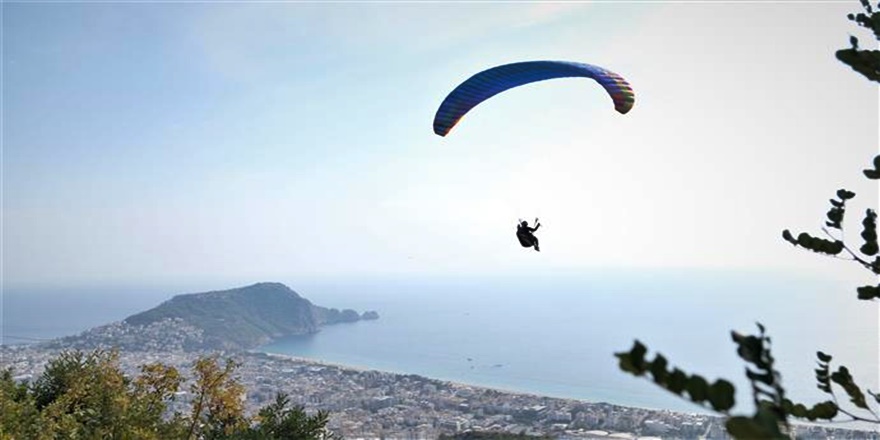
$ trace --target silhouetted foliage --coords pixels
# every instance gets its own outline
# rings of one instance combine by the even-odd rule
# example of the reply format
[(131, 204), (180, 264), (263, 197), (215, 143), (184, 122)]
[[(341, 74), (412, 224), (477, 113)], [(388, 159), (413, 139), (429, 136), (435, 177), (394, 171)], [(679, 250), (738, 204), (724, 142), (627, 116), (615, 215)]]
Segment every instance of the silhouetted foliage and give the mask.
[[(796, 240), (787, 228), (782, 234), (783, 239), (798, 247), (817, 253), (833, 256), (845, 253), (849, 260), (856, 262), (876, 275), (880, 275), (880, 262), (877, 233), (876, 212), (871, 209), (867, 209), (862, 223), (861, 237), (864, 243), (855, 251), (843, 241), (844, 231), (843, 223), (846, 211), (846, 201), (856, 197), (854, 193), (841, 188), (836, 194), (837, 198), (829, 200), (831, 207), (826, 215), (827, 219), (823, 232), (831, 240), (814, 237), (806, 232), (801, 232)], [(863, 300), (869, 300), (880, 297), (880, 286), (869, 286), (857, 288), (857, 298)], [(880, 164), (880, 155), (874, 158), (874, 166)], [(865, 176), (873, 175), (874, 170), (864, 170)], [(836, 235), (830, 230), (837, 230)]]
[[(753, 416), (730, 415), (729, 410), (734, 407), (735, 388), (728, 380), (718, 379), (710, 386), (701, 376), (688, 374), (676, 368), (668, 371), (666, 358), (657, 353), (651, 362), (646, 361), (647, 347), (637, 340), (628, 352), (615, 353), (621, 370), (637, 376), (650, 372), (656, 384), (697, 404), (728, 416), (725, 426), (730, 435), (743, 439), (766, 439), (789, 438), (789, 418), (830, 421), (842, 415), (849, 420), (880, 424), (880, 418), (873, 407), (880, 407), (880, 394), (867, 390), (863, 391), (854, 381), (847, 367), (839, 366), (835, 372), (831, 367), (832, 355), (817, 351), (816, 379), (818, 388), (831, 399), (809, 406), (788, 400), (781, 384), (781, 373), (775, 369), (769, 336), (765, 334), (765, 327), (758, 322), (758, 335), (748, 335), (732, 332), (732, 338), (737, 347), (737, 355), (746, 362), (745, 374), (750, 383), (755, 409)], [(839, 189), (830, 201), (830, 205), (822, 231), (827, 238), (821, 238), (802, 231), (796, 236), (789, 230), (782, 231), (782, 238), (794, 246), (822, 255), (853, 261), (876, 275), (880, 275), (880, 261), (877, 232), (877, 213), (868, 208), (861, 223), (861, 244), (857, 249), (843, 239), (847, 202), (857, 195), (845, 189)], [(872, 81), (880, 82), (880, 50), (859, 50), (857, 38), (850, 37), (852, 48), (838, 51), (836, 57)], [(880, 13), (865, 0), (860, 0), (865, 12), (847, 16), (860, 26), (872, 30), (875, 38), (880, 42)], [(880, 298), (880, 285), (868, 285), (856, 288), (858, 300), (872, 300)], [(873, 159), (873, 168), (863, 170), (864, 176), (872, 180), (880, 180), (880, 154)], [(835, 389), (842, 389), (860, 415), (841, 407)]]
[[(851, 35), (850, 40), (851, 48), (837, 51), (836, 56), (839, 60), (853, 68), (853, 69), (871, 80), (880, 82), (880, 51), (876, 50), (865, 50), (859, 48), (859, 39)], [(876, 40), (880, 40), (880, 15), (870, 3), (866, 0), (860, 0), (865, 12), (854, 14), (849, 14), (847, 17), (852, 21), (863, 27), (872, 31)], [(880, 4), (876, 7), (880, 9)]]
[(619, 365), (621, 369), (637, 376), (650, 372), (654, 382), (658, 385), (677, 395), (681, 396), (686, 392), (692, 402), (725, 414), (734, 404), (734, 386), (728, 381), (720, 379), (709, 385), (708, 381), (699, 375), (689, 375), (678, 368), (668, 369), (668, 363), (665, 357), (658, 352), (650, 363), (645, 360), (647, 349), (642, 343), (637, 340), (629, 352), (615, 354), (619, 360)]

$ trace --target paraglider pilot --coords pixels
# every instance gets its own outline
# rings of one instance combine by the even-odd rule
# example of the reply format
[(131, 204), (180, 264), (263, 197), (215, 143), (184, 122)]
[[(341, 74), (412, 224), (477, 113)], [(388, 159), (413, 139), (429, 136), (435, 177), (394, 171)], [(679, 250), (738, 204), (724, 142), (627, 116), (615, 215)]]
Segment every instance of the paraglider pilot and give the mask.
[(533, 234), (541, 225), (536, 217), (535, 221), (536, 225), (534, 228), (529, 227), (527, 221), (521, 221), (521, 223), (517, 225), (517, 238), (523, 247), (534, 247), (535, 251), (540, 251), (538, 240)]

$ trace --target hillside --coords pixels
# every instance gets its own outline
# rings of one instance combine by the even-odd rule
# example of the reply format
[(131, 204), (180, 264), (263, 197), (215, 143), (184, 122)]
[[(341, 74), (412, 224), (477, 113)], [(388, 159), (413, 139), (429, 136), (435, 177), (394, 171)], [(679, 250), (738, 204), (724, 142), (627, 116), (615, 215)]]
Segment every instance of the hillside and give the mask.
[[(363, 319), (375, 319), (379, 316), (374, 312), (368, 312), (361, 315), (353, 310), (329, 309), (315, 305), (282, 283), (260, 283), (249, 286), (221, 291), (178, 295), (154, 308), (128, 317), (120, 324), (126, 328), (121, 330), (114, 327), (113, 334), (146, 333), (132, 331), (132, 329), (151, 329), (150, 333), (157, 333), (151, 330), (173, 325), (173, 329), (183, 329), (199, 337), (186, 344), (190, 348), (232, 349), (246, 349), (253, 348), (280, 337), (307, 334), (317, 332), (320, 326), (344, 322), (353, 322)], [(106, 330), (99, 334), (108, 334)]]

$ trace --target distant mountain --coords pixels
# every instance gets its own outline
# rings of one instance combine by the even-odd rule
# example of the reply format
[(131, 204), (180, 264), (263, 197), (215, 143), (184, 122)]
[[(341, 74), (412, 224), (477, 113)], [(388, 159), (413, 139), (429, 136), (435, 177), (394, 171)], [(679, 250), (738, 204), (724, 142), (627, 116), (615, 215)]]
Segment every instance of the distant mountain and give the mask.
[(316, 306), (283, 284), (265, 282), (244, 287), (220, 291), (178, 295), (154, 308), (128, 317), (122, 322), (95, 328), (74, 337), (63, 338), (59, 343), (69, 346), (117, 346), (130, 350), (163, 349), (178, 350), (211, 349), (237, 350), (254, 348), (281, 337), (316, 333), (322, 325), (378, 319), (376, 311), (368, 311), (362, 315), (351, 309), (341, 310)]

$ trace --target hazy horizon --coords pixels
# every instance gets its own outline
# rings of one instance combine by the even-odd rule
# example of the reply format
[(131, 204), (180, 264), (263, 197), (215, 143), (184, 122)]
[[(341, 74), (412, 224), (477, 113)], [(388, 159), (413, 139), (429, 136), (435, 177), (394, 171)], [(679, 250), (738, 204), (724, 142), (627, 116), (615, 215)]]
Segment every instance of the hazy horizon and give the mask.
[[(851, 366), (857, 383), (870, 389), (876, 389), (877, 354), (876, 307), (856, 300), (852, 287), (845, 281), (819, 281), (809, 276), (791, 277), (754, 273), (744, 277), (732, 273), (672, 271), (663, 269), (652, 272), (595, 273), (545, 278), (523, 277), (416, 279), (373, 279), (347, 282), (291, 280), (284, 283), (318, 306), (379, 311), (379, 321), (326, 327), (316, 335), (280, 339), (258, 350), (292, 355), (360, 368), (383, 370), (540, 394), (633, 406), (689, 411), (698, 407), (655, 386), (620, 372), (611, 353), (628, 349), (636, 338), (686, 370), (735, 381), (741, 410), (748, 410), (748, 386), (729, 331), (755, 332), (755, 321), (766, 324), (788, 396), (798, 401), (815, 402), (824, 396), (815, 388), (813, 370), (816, 349), (834, 354), (836, 364)], [(5, 300), (18, 311), (4, 322), (6, 342), (22, 342), (22, 337), (37, 338), (68, 335), (157, 306), (172, 294), (155, 286), (127, 289), (12, 292)], [(807, 321), (828, 325), (804, 326)], [(78, 324), (77, 332), (68, 331)]]

